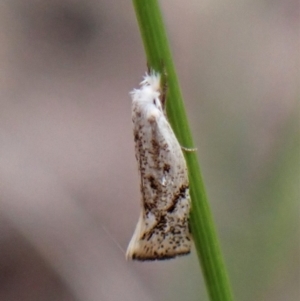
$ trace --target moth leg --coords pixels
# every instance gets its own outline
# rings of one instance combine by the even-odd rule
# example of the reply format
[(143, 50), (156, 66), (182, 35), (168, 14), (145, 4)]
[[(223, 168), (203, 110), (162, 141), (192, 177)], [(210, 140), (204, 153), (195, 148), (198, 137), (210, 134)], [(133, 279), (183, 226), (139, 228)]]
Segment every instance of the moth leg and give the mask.
[(168, 78), (166, 69), (164, 64), (162, 61), (162, 71), (163, 69), (162, 83), (161, 100), (162, 106), (165, 113), (166, 108), (166, 104), (167, 96), (168, 87), (167, 78)]
[(147, 64), (147, 73), (150, 74), (151, 72), (151, 68), (149, 63), (148, 60), (146, 66)]
[(196, 152), (199, 150), (196, 148), (190, 148), (182, 146), (181, 145), (181, 149), (186, 152)]
[(165, 79), (163, 82), (162, 88), (161, 101), (164, 112), (165, 112), (166, 108), (166, 104), (167, 96), (168, 85), (167, 82), (166, 77), (164, 77)]

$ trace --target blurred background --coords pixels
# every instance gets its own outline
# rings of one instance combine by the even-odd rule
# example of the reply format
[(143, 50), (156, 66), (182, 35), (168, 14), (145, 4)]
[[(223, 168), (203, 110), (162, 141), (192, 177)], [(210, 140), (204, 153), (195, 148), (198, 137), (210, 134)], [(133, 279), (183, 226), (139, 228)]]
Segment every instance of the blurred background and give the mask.
[[(192, 301), (208, 299), (195, 251), (189, 256), (163, 262), (142, 263), (125, 261), (124, 253), (138, 219), (140, 202), (139, 181), (134, 152), (129, 91), (138, 85), (146, 69), (145, 57), (131, 1), (87, 0), (1, 0), (0, 5), (0, 266), (0, 301), (48, 301), (183, 300)], [(299, 214), (300, 160), (299, 90), (300, 76), (300, 31), (299, 0), (265, 1), (162, 0), (161, 4), (195, 142), (222, 248), (236, 300), (244, 301), (261, 300), (270, 301), (299, 300), (300, 236)]]

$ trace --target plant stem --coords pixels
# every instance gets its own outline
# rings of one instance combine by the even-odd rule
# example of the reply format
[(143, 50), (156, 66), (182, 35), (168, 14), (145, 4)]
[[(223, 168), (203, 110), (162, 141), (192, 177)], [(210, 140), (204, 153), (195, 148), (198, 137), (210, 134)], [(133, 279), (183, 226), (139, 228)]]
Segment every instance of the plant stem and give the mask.
[[(190, 219), (190, 224), (193, 237), (198, 256), (201, 264), (210, 300), (217, 301), (232, 301), (233, 299), (227, 274), (222, 257), (216, 232), (208, 202), (200, 170), (196, 152), (184, 152), (188, 166), (190, 183), (190, 190), (192, 202), (192, 207)], [(194, 147), (193, 141), (186, 114), (178, 81), (169, 46), (165, 29), (157, 0), (132, 0), (134, 5), (145, 50), (148, 64), (151, 68), (162, 73), (166, 70), (168, 91), (167, 96), (167, 114), (171, 125), (181, 145), (190, 148)]]

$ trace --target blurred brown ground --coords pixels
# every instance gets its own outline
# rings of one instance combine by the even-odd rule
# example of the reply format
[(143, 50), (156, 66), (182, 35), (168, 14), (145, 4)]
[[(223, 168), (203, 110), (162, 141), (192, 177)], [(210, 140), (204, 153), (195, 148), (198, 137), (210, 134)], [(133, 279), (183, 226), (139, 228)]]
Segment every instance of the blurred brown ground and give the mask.
[[(126, 248), (138, 218), (140, 197), (137, 170), (134, 156), (129, 91), (137, 86), (146, 68), (145, 58), (131, 1), (87, 0), (5, 0), (0, 3), (0, 275), (0, 300), (7, 301), (182, 300), (208, 300), (195, 252), (190, 256), (166, 262), (142, 263), (126, 262), (122, 250)], [(247, 301), (257, 300), (274, 301), (299, 300), (299, 136), (300, 30), (299, 1), (190, 1), (166, 0), (161, 3), (206, 185), (236, 300)]]

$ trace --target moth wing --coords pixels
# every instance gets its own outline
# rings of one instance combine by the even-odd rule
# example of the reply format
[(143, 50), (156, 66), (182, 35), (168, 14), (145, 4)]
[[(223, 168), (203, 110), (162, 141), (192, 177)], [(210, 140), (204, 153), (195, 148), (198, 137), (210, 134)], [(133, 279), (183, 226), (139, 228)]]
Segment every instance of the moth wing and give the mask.
[(142, 209), (136, 229), (127, 250), (127, 258), (142, 260), (150, 260), (172, 258), (178, 255), (186, 254), (190, 252), (191, 244), (191, 239), (188, 224), (188, 219), (190, 208), (190, 201), (187, 168), (181, 148), (163, 112), (156, 110), (148, 112), (147, 117), (140, 120), (135, 118), (134, 131), (136, 147), (136, 153), (141, 179)]

